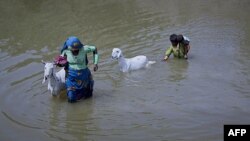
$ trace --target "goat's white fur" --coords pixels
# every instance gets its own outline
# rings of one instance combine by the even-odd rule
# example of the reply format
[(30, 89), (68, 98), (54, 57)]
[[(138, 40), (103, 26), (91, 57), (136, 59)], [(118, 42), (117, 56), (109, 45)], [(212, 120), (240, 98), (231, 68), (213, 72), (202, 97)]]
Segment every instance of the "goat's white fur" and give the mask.
[(43, 85), (48, 78), (48, 89), (51, 93), (54, 96), (59, 95), (60, 91), (64, 89), (65, 89), (65, 70), (63, 69), (59, 70), (61, 71), (56, 72), (54, 63), (46, 62), (44, 62), (42, 61), (44, 65), (44, 77), (42, 83)]
[(132, 58), (124, 58), (123, 53), (122, 55), (122, 50), (118, 48), (113, 48), (111, 57), (114, 59), (117, 59), (119, 64), (120, 70), (123, 72), (127, 72), (131, 70), (137, 70), (143, 68), (150, 67), (148, 66), (157, 62), (154, 61), (148, 61), (148, 58), (146, 56), (142, 55), (137, 56)]

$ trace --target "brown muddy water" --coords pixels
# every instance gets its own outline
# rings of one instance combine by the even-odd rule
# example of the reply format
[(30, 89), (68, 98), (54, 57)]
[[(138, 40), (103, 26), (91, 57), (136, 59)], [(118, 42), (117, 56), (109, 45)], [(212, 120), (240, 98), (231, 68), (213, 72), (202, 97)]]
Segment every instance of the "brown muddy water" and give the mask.
[[(250, 124), (250, 40), (250, 1), (246, 0), (176, 0), (90, 0), (76, 0), (72, 1), (52, 0), (0, 0), (0, 7), (0, 120), (0, 141), (7, 141), (101, 141), (135, 141), (139, 140), (150, 141), (202, 141), (223, 141), (223, 124)], [(75, 104), (68, 103), (64, 92), (60, 97), (52, 97), (48, 91), (46, 85), (42, 85), (43, 73), (43, 66), (40, 60), (51, 61), (59, 52), (60, 48), (67, 37), (72, 35), (78, 36), (86, 44), (92, 44), (98, 48), (100, 56), (99, 71), (93, 73), (95, 85), (93, 98), (81, 101)], [(127, 58), (142, 54), (157, 62), (151, 68), (127, 73), (121, 73), (118, 68), (117, 62), (111, 59), (111, 50), (116, 47), (121, 48)], [(171, 58), (167, 63), (161, 62), (166, 49), (170, 44), (168, 36), (173, 33), (183, 34), (191, 38), (191, 48), (188, 61)], [(90, 69), (92, 70), (92, 57), (90, 53)]]

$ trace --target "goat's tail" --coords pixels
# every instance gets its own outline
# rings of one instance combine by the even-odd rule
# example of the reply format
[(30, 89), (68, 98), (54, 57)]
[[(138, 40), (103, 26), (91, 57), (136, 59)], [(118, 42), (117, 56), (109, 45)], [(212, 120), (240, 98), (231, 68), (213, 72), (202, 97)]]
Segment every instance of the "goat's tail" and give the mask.
[(156, 63), (156, 61), (148, 61), (146, 65), (146, 67), (150, 67), (149, 66)]

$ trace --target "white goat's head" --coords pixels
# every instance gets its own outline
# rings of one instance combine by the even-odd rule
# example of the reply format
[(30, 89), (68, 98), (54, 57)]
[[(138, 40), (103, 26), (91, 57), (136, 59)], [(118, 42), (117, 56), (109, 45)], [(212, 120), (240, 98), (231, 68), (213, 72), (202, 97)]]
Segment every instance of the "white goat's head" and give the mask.
[(111, 59), (120, 59), (118, 58), (122, 57), (122, 53), (121, 49), (117, 48), (113, 48), (111, 57), (113, 58)]
[(54, 69), (54, 63), (48, 62), (46, 62), (42, 61), (42, 62), (44, 65), (44, 78), (42, 83), (46, 83), (45, 82), (48, 78), (52, 77)]

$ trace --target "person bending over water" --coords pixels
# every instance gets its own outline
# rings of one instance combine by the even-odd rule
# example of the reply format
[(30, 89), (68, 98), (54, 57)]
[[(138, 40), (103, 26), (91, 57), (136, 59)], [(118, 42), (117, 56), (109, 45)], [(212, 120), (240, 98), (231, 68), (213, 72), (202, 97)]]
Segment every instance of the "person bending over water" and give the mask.
[(190, 48), (189, 42), (191, 41), (186, 37), (182, 35), (171, 34), (169, 40), (170, 38), (171, 46), (168, 48), (167, 48), (164, 59), (162, 60), (165, 61), (169, 59), (167, 58), (169, 58), (171, 54), (173, 54), (175, 58), (183, 58), (188, 59), (188, 58), (187, 54)]

